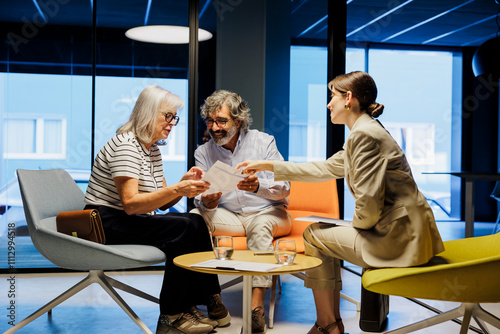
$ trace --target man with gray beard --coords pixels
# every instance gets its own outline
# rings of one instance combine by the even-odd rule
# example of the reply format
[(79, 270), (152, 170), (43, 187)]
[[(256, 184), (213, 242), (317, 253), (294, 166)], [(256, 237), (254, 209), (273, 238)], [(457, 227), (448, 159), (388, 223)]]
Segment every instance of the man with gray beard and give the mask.
[[(238, 184), (237, 189), (224, 195), (220, 193), (198, 195), (195, 199), (196, 208), (192, 211), (203, 216), (212, 235), (246, 236), (248, 250), (273, 251), (273, 238), (289, 234), (291, 227), (291, 218), (286, 209), (290, 187), (289, 182), (274, 182), (274, 173), (265, 171), (250, 175)], [(206, 99), (205, 103), (201, 108), (201, 115), (206, 124), (211, 140), (199, 147), (195, 152), (196, 165), (206, 172), (219, 160), (233, 167), (246, 160), (284, 160), (277, 148), (274, 137), (258, 130), (250, 130), (251, 118), (247, 103), (236, 93), (220, 89)], [(266, 333), (266, 327), (263, 307), (265, 291), (272, 285), (270, 276), (254, 276), (252, 284), (252, 333)]]

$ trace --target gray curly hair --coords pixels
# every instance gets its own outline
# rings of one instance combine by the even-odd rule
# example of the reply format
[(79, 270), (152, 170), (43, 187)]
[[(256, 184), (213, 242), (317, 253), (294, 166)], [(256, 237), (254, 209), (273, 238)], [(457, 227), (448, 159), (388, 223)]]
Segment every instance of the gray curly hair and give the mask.
[(218, 90), (208, 97), (201, 108), (201, 117), (205, 120), (218, 111), (225, 105), (229, 108), (232, 119), (239, 119), (241, 122), (241, 128), (243, 131), (247, 131), (252, 122), (250, 110), (246, 101), (242, 99), (242, 97), (236, 93), (225, 90)]

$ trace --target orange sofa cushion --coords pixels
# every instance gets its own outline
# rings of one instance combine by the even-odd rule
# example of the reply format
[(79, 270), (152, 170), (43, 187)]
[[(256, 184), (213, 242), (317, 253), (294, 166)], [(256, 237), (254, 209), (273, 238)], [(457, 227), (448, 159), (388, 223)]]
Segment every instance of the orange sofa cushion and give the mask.
[[(292, 228), (289, 235), (276, 238), (273, 242), (273, 246), (275, 241), (281, 239), (291, 239), (295, 240), (298, 253), (304, 253), (303, 232), (312, 222), (299, 221), (293, 219), (313, 215), (332, 218), (339, 218), (339, 209), (336, 180), (331, 180), (318, 183), (291, 182), (291, 186), (289, 198), (289, 205), (287, 209), (291, 215), (292, 221)], [(246, 237), (233, 237), (235, 250), (247, 250)]]

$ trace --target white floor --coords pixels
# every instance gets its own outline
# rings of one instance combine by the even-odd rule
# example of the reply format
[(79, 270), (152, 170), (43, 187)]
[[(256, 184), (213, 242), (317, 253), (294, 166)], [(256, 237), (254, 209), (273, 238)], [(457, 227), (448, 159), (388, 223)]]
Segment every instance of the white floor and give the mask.
[[(54, 309), (50, 318), (47, 313), (21, 329), (16, 333), (51, 333), (58, 334), (69, 333), (73, 334), (84, 333), (114, 333), (125, 334), (142, 332), (114, 301), (96, 284), (74, 296)], [(0, 333), (10, 328), (8, 306), (11, 301), (15, 302), (15, 322), (20, 321), (56, 296), (76, 283), (84, 277), (79, 274), (54, 274), (32, 275), (0, 275)], [(304, 287), (301, 280), (290, 275), (283, 275), (282, 280), (282, 293), (277, 300), (274, 328), (267, 331), (271, 334), (283, 334), (306, 333), (315, 321), (315, 309), (311, 291)], [(435, 313), (405, 298), (391, 297), (389, 318), (387, 330), (394, 329), (434, 315)], [(222, 298), (233, 317), (230, 327), (216, 329), (217, 334), (240, 333), (242, 306), (242, 283), (222, 291)], [(158, 295), (163, 275), (158, 272), (117, 273), (110, 274), (115, 278), (153, 295)], [(158, 316), (158, 306), (152, 303), (122, 292), (123, 298), (154, 333)], [(341, 311), (347, 334), (363, 333), (359, 328), (359, 315), (354, 304), (341, 300)], [(359, 301), (360, 295), (360, 277), (344, 270), (343, 275), (344, 293)], [(451, 321), (415, 333), (431, 333), (450, 334), (459, 332), (459, 325)], [(431, 301), (424, 301), (442, 312), (457, 306), (459, 304)], [(500, 317), (500, 304), (483, 304), (484, 308), (495, 315)], [(219, 276), (221, 284), (232, 276)], [(454, 238), (453, 233), (444, 235), (444, 239)], [(10, 281), (14, 277), (15, 287), (11, 290)], [(269, 292), (266, 298), (266, 314), (268, 309)], [(492, 329), (490, 333), (500, 334), (500, 330)], [(9, 291), (14, 291), (15, 297), (9, 296)]]

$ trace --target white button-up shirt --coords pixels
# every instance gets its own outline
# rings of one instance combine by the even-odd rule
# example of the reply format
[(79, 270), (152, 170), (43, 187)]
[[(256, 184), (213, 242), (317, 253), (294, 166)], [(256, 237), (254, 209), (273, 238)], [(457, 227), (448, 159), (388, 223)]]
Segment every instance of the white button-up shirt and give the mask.
[[(200, 146), (195, 152), (196, 165), (207, 172), (213, 164), (219, 160), (233, 167), (246, 160), (284, 160), (277, 148), (274, 137), (258, 130), (240, 131), (240, 133), (237, 144), (233, 152), (215, 144), (212, 140)], [(233, 212), (253, 212), (262, 210), (275, 205), (288, 205), (288, 201), (287, 197), (290, 191), (290, 183), (285, 181), (274, 182), (274, 173), (266, 171), (256, 173), (259, 180), (259, 190), (255, 193), (246, 192), (237, 189), (222, 196), (219, 202), (219, 207), (222, 207)], [(209, 210), (203, 205), (200, 195), (195, 198), (194, 203), (200, 209)]]

